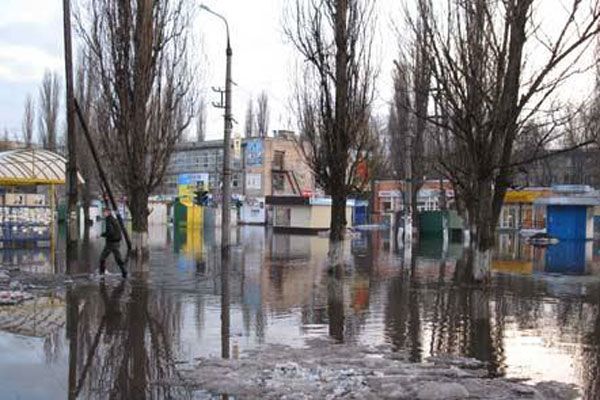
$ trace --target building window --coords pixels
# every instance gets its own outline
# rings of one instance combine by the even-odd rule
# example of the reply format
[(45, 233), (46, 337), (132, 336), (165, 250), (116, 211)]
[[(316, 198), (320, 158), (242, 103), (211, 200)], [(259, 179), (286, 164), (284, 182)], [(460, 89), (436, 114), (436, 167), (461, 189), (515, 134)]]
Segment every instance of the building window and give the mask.
[(274, 152), (273, 161), (273, 169), (283, 170), (284, 168), (284, 160), (285, 152), (281, 151), (276, 151)]
[(272, 187), (273, 185), (273, 190), (283, 191), (285, 188), (285, 183), (284, 174), (280, 173), (274, 173), (273, 176)]
[(391, 201), (387, 200), (389, 201), (382, 201), (382, 209), (385, 213), (386, 212), (390, 211), (392, 207), (391, 206)]

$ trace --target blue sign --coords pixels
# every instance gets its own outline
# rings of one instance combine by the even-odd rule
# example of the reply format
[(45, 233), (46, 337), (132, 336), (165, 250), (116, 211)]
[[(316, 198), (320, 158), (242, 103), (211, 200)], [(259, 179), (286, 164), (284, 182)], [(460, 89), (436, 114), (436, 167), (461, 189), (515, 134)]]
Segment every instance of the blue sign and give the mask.
[(246, 162), (245, 161), (246, 166), (261, 166), (263, 162), (263, 141), (260, 139), (253, 139), (246, 142), (245, 154)]
[(206, 173), (189, 173), (185, 174), (182, 174), (178, 175), (177, 185), (186, 185), (195, 184), (198, 182), (202, 182), (207, 183), (208, 179), (208, 174)]

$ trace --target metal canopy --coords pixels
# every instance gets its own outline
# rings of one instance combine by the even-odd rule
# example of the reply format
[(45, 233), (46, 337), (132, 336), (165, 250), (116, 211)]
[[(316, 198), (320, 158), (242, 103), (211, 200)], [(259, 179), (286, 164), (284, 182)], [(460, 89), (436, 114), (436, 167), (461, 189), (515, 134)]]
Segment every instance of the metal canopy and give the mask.
[[(65, 173), (67, 160), (60, 155), (47, 150), (37, 149), (20, 149), (3, 152), (0, 152), (0, 185), (40, 185), (65, 184)], [(85, 183), (81, 175), (77, 175), (80, 183)]]

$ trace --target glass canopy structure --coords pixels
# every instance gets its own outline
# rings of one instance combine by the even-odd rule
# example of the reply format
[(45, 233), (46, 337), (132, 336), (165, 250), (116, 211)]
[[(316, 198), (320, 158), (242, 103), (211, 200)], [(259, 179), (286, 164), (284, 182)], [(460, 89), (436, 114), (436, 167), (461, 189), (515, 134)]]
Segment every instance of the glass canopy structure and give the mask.
[[(37, 185), (47, 185), (64, 184), (66, 175), (65, 173), (67, 160), (60, 155), (50, 151), (41, 149), (20, 149), (0, 152), (0, 186)], [(79, 175), (79, 183), (83, 183), (83, 178)]]

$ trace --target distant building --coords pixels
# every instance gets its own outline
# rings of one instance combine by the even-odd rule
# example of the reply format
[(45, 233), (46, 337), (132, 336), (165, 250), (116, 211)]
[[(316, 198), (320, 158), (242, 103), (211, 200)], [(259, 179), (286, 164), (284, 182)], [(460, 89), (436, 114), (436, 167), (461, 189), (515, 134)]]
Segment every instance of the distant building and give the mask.
[[(162, 186), (159, 194), (176, 196), (178, 191), (177, 184), (179, 176), (184, 174), (203, 173), (208, 174), (208, 186), (211, 191), (216, 191), (220, 190), (222, 170), (223, 166), (223, 140), (210, 140), (212, 141), (194, 142), (184, 142), (177, 145), (172, 155), (164, 177)], [(239, 194), (241, 186), (241, 166), (239, 160), (232, 161), (232, 194)]]
[[(242, 195), (248, 198), (263, 198), (269, 195), (299, 195), (303, 193), (314, 192), (315, 186), (313, 175), (292, 132), (279, 130), (276, 137), (234, 138), (232, 142), (232, 177), (231, 186), (233, 195)], [(182, 143), (177, 145), (169, 163), (159, 194), (175, 196), (178, 192), (177, 183), (180, 176), (184, 174), (207, 174), (209, 190), (214, 193), (220, 192), (223, 163), (223, 140), (213, 140), (211, 141)]]
[[(375, 182), (372, 213), (377, 215), (404, 210), (404, 200), (405, 182), (398, 180), (379, 180)], [(447, 207), (454, 199), (454, 191), (449, 181), (443, 180), (440, 187), (440, 180), (425, 180), (417, 195), (417, 205), (418, 211), (439, 211), (442, 207), (442, 203), (445, 199)]]
[(242, 163), (245, 180), (242, 193), (248, 197), (263, 197), (277, 195), (293, 195), (312, 194), (315, 190), (315, 183), (313, 174), (306, 161), (300, 146), (296, 140), (286, 135), (285, 136), (245, 139), (242, 144)]

